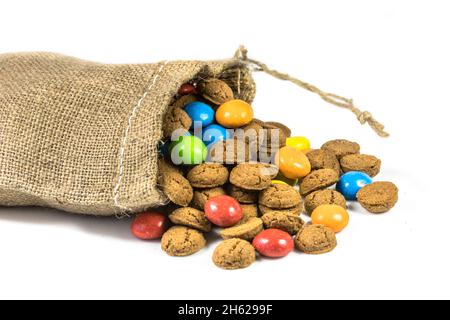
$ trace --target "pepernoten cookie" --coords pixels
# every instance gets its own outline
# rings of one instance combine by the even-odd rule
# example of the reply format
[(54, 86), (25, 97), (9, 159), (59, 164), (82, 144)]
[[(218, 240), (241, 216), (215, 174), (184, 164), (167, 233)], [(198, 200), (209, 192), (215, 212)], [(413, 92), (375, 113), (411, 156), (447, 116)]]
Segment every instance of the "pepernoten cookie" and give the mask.
[(310, 215), (314, 209), (321, 205), (328, 204), (333, 204), (338, 205), (346, 209), (346, 201), (343, 195), (337, 191), (329, 189), (324, 190), (320, 190), (313, 192), (305, 197), (304, 201), (304, 205), (306, 213)]
[(322, 225), (306, 225), (299, 231), (295, 239), (295, 242), (299, 250), (305, 253), (310, 254), (319, 254), (326, 253), (331, 251), (337, 246), (337, 242), (335, 234), (331, 229)]
[(211, 224), (206, 217), (204, 212), (193, 208), (188, 207), (185, 207), (174, 210), (169, 216), (171, 222), (177, 225), (181, 225), (197, 229), (201, 231), (207, 232), (211, 231)]
[(238, 238), (250, 241), (258, 234), (263, 230), (263, 221), (259, 218), (250, 218), (245, 222), (229, 228), (224, 229), (220, 231), (220, 235), (225, 239)]
[(290, 208), (278, 209), (271, 208), (263, 205), (261, 204), (258, 205), (259, 210), (261, 213), (263, 215), (269, 212), (277, 212), (289, 214), (300, 215), (303, 209), (303, 205), (302, 203), (300, 204)]
[(272, 173), (266, 167), (260, 164), (254, 163), (242, 163), (233, 168), (230, 174), (230, 182), (234, 185), (247, 190), (263, 190), (267, 188), (271, 185)]
[(227, 190), (228, 194), (242, 204), (249, 204), (256, 203), (258, 200), (258, 195), (257, 191), (246, 190), (236, 186), (232, 184), (227, 185)]
[(331, 169), (320, 169), (312, 172), (305, 177), (300, 184), (300, 193), (304, 196), (308, 195), (308, 194), (317, 190), (323, 189), (333, 185), (339, 180), (339, 175), (335, 170)]
[(282, 209), (291, 208), (301, 204), (301, 197), (298, 191), (294, 187), (284, 184), (272, 184), (270, 187), (260, 192), (259, 197), (259, 203), (267, 207), (277, 209)]
[(178, 107), (171, 107), (164, 117), (163, 136), (166, 138), (170, 138), (173, 132), (180, 129), (189, 130), (192, 123), (192, 120), (186, 112), (182, 108)]
[(182, 226), (174, 226), (165, 232), (161, 240), (161, 247), (168, 255), (175, 256), (187, 256), (195, 253), (205, 247), (206, 241), (202, 233), (194, 229)]
[(279, 122), (269, 121), (268, 122), (264, 122), (265, 125), (268, 126), (276, 127), (280, 129), (285, 133), (283, 134), (287, 137), (290, 137), (292, 132), (291, 133), (291, 129), (287, 126)]
[(200, 210), (203, 210), (205, 204), (210, 198), (226, 194), (225, 190), (221, 187), (214, 187), (216, 188), (203, 189), (199, 189), (194, 191), (193, 199), (192, 202), (192, 206)]
[(228, 169), (222, 165), (217, 163), (203, 163), (194, 167), (187, 173), (187, 178), (192, 186), (198, 188), (211, 188), (223, 185), (228, 181), (228, 175), (229, 177)]
[(247, 221), (251, 218), (258, 217), (258, 206), (255, 204), (240, 204), (243, 213), (243, 217), (242, 220), (238, 223), (243, 223)]
[(277, 126), (265, 122), (262, 126), (263, 126), (263, 130), (261, 132), (259, 136), (259, 145), (266, 146), (266, 148), (270, 148), (273, 143), (275, 147), (279, 148), (286, 145), (286, 134), (284, 130)]
[(355, 171), (360, 171), (365, 173), (372, 177), (376, 176), (380, 171), (381, 164), (381, 160), (372, 155), (360, 154), (353, 154), (342, 157), (340, 161), (341, 167), (344, 172)]
[(383, 213), (389, 211), (396, 203), (398, 199), (398, 189), (394, 183), (385, 181), (378, 182), (374, 182), (363, 187), (358, 191), (357, 196), (358, 201), (364, 208), (370, 212), (375, 213)]
[(292, 235), (297, 234), (304, 224), (304, 222), (299, 215), (273, 211), (270, 211), (265, 214), (261, 218), (264, 224), (265, 228), (269, 229), (273, 228), (282, 230)]
[(191, 94), (187, 95), (182, 96), (173, 103), (173, 107), (178, 108), (182, 108), (182, 109), (188, 104), (199, 100), (195, 95)]
[(197, 89), (202, 96), (206, 99), (212, 102), (216, 105), (220, 105), (234, 98), (233, 90), (228, 86), (228, 84), (221, 80), (213, 78), (210, 79), (207, 79), (202, 81), (198, 84)]
[(226, 164), (233, 164), (244, 163), (249, 161), (255, 158), (254, 154), (255, 154), (257, 150), (252, 150), (250, 144), (244, 140), (240, 140), (236, 138), (232, 138), (230, 139), (222, 140), (215, 143), (209, 149), (207, 158), (207, 162)]
[(158, 181), (160, 186), (162, 190), (169, 200), (176, 204), (180, 206), (188, 206), (192, 200), (193, 196), (193, 189), (188, 180), (184, 177), (179, 169), (169, 164), (163, 160), (159, 160), (159, 177)]
[(213, 254), (213, 261), (215, 265), (221, 268), (230, 270), (237, 269), (245, 268), (251, 265), (256, 259), (256, 253), (254, 247), (247, 241), (240, 239), (229, 239), (221, 242), (216, 248)]
[(342, 158), (344, 156), (351, 154), (356, 154), (360, 152), (360, 147), (358, 143), (349, 141), (344, 139), (336, 139), (338, 140), (333, 140), (329, 141), (322, 145), (321, 149), (330, 151), (335, 154), (338, 159)]
[(340, 174), (341, 170), (339, 161), (334, 153), (327, 150), (317, 149), (309, 151), (306, 155), (311, 165), (311, 170), (326, 169), (332, 169)]

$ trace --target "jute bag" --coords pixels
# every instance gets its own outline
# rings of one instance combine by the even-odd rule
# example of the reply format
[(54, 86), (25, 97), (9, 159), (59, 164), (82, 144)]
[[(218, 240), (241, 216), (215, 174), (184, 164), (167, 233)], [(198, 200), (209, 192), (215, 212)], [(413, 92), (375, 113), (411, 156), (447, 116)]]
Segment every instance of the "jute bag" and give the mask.
[(157, 164), (158, 144), (162, 136), (163, 117), (180, 85), (190, 80), (211, 77), (219, 77), (230, 85), (238, 98), (251, 102), (255, 94), (255, 85), (250, 72), (261, 70), (283, 80), (288, 80), (319, 95), (326, 101), (351, 110), (362, 123), (368, 122), (380, 135), (386, 135), (381, 125), (368, 113), (362, 112), (355, 108), (350, 100), (323, 92), (307, 83), (270, 69), (260, 62), (248, 59), (246, 51), (242, 46), (232, 59), (216, 61), (166, 61), (152, 64), (128, 65), (109, 65), (90, 62), (52, 53), (21, 53), (0, 55), (0, 206), (47, 206), (70, 212), (95, 215), (111, 215), (136, 212), (165, 203), (166, 199), (157, 186), (158, 169)]

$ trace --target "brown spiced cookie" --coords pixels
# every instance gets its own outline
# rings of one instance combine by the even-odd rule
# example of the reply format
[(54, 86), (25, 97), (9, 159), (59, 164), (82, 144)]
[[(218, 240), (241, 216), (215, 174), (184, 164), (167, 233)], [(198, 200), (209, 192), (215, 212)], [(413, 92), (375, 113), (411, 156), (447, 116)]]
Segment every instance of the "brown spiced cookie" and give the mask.
[(303, 205), (302, 203), (298, 205), (291, 208), (279, 209), (275, 209), (259, 204), (258, 206), (259, 210), (261, 213), (263, 215), (269, 212), (278, 212), (288, 214), (300, 215), (303, 210)]
[(346, 201), (343, 195), (337, 191), (329, 189), (324, 190), (319, 190), (312, 193), (306, 196), (304, 200), (305, 211), (309, 216), (313, 211), (314, 209), (321, 205), (328, 204), (333, 204), (338, 205), (346, 209)]
[(356, 154), (360, 152), (360, 147), (358, 143), (342, 139), (336, 139), (338, 140), (333, 140), (329, 141), (322, 145), (321, 149), (324, 150), (328, 150), (334, 153), (338, 159), (339, 159), (346, 155), (352, 154)]
[(183, 175), (183, 171), (178, 166), (174, 166), (174, 165), (167, 161), (163, 158), (159, 158), (158, 161), (158, 169), (160, 173), (163, 172), (176, 172), (182, 175)]
[(198, 99), (195, 95), (191, 94), (187, 95), (182, 96), (173, 103), (172, 106), (176, 108), (182, 108), (182, 109), (188, 104), (192, 102), (198, 101)]
[(195, 166), (191, 169), (187, 175), (187, 178), (192, 186), (198, 188), (211, 188), (223, 185), (228, 181), (228, 175), (229, 177), (228, 169), (222, 165), (217, 163), (202, 163), (202, 164)]
[(192, 187), (187, 179), (182, 175), (180, 170), (172, 166), (164, 161), (159, 161), (159, 176), (158, 183), (162, 190), (169, 200), (176, 204), (180, 206), (188, 206), (192, 200), (193, 196), (193, 191)]
[(291, 135), (291, 129), (285, 125), (281, 123), (272, 121), (271, 121), (263, 123), (266, 125), (268, 125), (279, 128), (280, 129), (283, 131), (286, 137), (290, 137)]
[(333, 152), (327, 150), (317, 149), (309, 151), (306, 155), (311, 165), (311, 170), (326, 169), (332, 169), (339, 173), (341, 172), (339, 161)]
[(172, 256), (187, 256), (195, 253), (205, 247), (206, 241), (202, 233), (194, 229), (182, 226), (174, 226), (165, 232), (161, 240), (161, 248), (168, 254)]
[(263, 125), (262, 134), (259, 135), (259, 145), (266, 149), (271, 148), (279, 148), (286, 145), (286, 135), (283, 129), (279, 128), (278, 126), (272, 125), (266, 122)]
[(264, 190), (260, 192), (259, 197), (259, 203), (267, 207), (277, 209), (282, 209), (291, 208), (301, 204), (302, 201), (299, 192), (293, 187), (289, 185), (283, 184), (272, 184), (271, 186)]
[(342, 170), (345, 172), (354, 171), (361, 171), (367, 174), (372, 177), (376, 176), (380, 171), (381, 164), (381, 160), (372, 155), (358, 154), (350, 154), (352, 155), (347, 155), (341, 158), (340, 162)]
[(259, 218), (250, 218), (245, 222), (229, 228), (224, 229), (220, 231), (220, 235), (225, 239), (238, 238), (245, 240), (250, 241), (258, 234), (263, 230), (263, 221)]
[(243, 130), (245, 137), (245, 141), (249, 143), (256, 142), (260, 141), (259, 140), (259, 136), (263, 129), (263, 124), (265, 123), (261, 121), (256, 119), (253, 119), (250, 123), (240, 129)]
[(220, 105), (234, 98), (233, 92), (231, 88), (223, 81), (218, 79), (210, 78), (212, 79), (203, 80), (198, 84), (197, 89), (202, 96), (209, 101), (210, 101), (217, 105)]
[(398, 189), (394, 183), (385, 181), (381, 181), (379, 182), (374, 182), (363, 187), (358, 191), (357, 196), (358, 201), (364, 208), (370, 212), (375, 213), (383, 213), (389, 211), (396, 203), (398, 199)]
[(331, 251), (337, 246), (337, 242), (335, 234), (331, 229), (322, 225), (306, 225), (299, 231), (295, 239), (295, 242), (299, 250), (305, 253), (310, 254), (319, 254), (326, 253)]
[(192, 202), (192, 206), (200, 210), (203, 210), (205, 204), (210, 198), (222, 195), (225, 195), (226, 193), (224, 189), (220, 187), (214, 187), (216, 188), (204, 189), (199, 189), (194, 191), (194, 194)]
[(254, 247), (247, 241), (240, 239), (229, 239), (223, 241), (218, 245), (213, 254), (213, 261), (215, 265), (221, 268), (230, 270), (237, 269), (245, 268), (251, 265), (256, 259), (256, 253)]
[(300, 193), (305, 196), (312, 192), (317, 190), (324, 189), (335, 184), (339, 179), (339, 175), (335, 170), (331, 169), (319, 169), (312, 172), (305, 177), (300, 184)]
[(187, 207), (183, 207), (185, 208), (180, 208), (172, 212), (169, 216), (170, 221), (175, 224), (190, 227), (202, 231), (207, 232), (211, 231), (211, 224), (206, 217), (204, 212), (193, 208)]
[(249, 204), (256, 203), (258, 198), (258, 194), (256, 191), (246, 190), (236, 186), (230, 183), (227, 187), (228, 196), (229, 195), (238, 201), (239, 203), (244, 204)]
[(214, 143), (208, 152), (207, 162), (217, 163), (224, 164), (232, 164), (243, 163), (247, 162), (256, 157), (255, 155), (257, 150), (252, 150), (251, 146), (243, 139), (239, 139), (235, 137), (231, 139), (223, 140)]
[(189, 130), (192, 123), (192, 120), (186, 112), (182, 109), (178, 107), (170, 107), (169, 111), (166, 113), (164, 118), (163, 135), (166, 138), (170, 138), (175, 130), (181, 129), (184, 130)]
[(247, 221), (251, 218), (259, 217), (258, 216), (258, 206), (255, 204), (240, 204), (243, 213), (243, 217), (240, 223), (243, 223)]
[(263, 190), (269, 187), (271, 183), (272, 176), (267, 168), (260, 164), (252, 163), (242, 163), (233, 168), (230, 174), (230, 182), (234, 185), (247, 190)]
[(264, 224), (265, 228), (273, 228), (282, 230), (292, 235), (296, 235), (301, 228), (304, 224), (304, 222), (299, 215), (295, 214), (290, 214), (279, 212), (270, 211), (265, 214), (261, 218)]

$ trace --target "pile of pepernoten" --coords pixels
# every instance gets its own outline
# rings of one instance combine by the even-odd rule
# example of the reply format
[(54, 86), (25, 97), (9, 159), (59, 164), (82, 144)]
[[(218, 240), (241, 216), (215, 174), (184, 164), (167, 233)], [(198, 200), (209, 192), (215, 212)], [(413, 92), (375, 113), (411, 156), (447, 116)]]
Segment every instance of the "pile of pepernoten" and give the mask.
[[(218, 232), (224, 240), (216, 246), (212, 259), (217, 266), (226, 269), (236, 269), (248, 267), (256, 260), (258, 255), (280, 259), (296, 249), (307, 254), (319, 254), (332, 251), (337, 245), (336, 234), (342, 231), (349, 223), (347, 201), (357, 201), (371, 213), (383, 213), (392, 208), (398, 200), (398, 189), (393, 183), (385, 181), (373, 182), (372, 178), (380, 172), (381, 161), (373, 155), (360, 154), (360, 147), (357, 143), (341, 139), (326, 142), (320, 149), (311, 149), (309, 140), (304, 137), (292, 136), (289, 128), (279, 122), (264, 122), (253, 117), (253, 108), (246, 102), (234, 97), (238, 95), (224, 81), (217, 79), (208, 79), (195, 83), (188, 83), (181, 86), (173, 103), (166, 115), (163, 129), (164, 141), (161, 145), (159, 164), (159, 185), (169, 202), (166, 206), (137, 215), (132, 224), (132, 233), (142, 240), (161, 239), (161, 248), (170, 256), (189, 256), (204, 248), (207, 242), (204, 233)], [(305, 223), (302, 214), (311, 222)]]

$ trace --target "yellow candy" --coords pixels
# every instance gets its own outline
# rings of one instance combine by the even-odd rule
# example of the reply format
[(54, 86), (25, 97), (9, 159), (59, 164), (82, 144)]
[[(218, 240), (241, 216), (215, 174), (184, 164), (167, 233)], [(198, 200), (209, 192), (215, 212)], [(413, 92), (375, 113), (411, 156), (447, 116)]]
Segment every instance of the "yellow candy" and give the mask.
[(294, 186), (297, 184), (298, 180), (299, 179), (290, 179), (285, 177), (282, 173), (278, 173), (278, 175), (276, 176), (274, 181), (280, 181), (284, 183), (289, 185)]
[(310, 149), (310, 142), (306, 137), (298, 136), (296, 137), (288, 137), (286, 140), (286, 145), (289, 146), (294, 147), (300, 150), (306, 150)]
[(217, 122), (221, 125), (226, 128), (238, 128), (248, 124), (253, 120), (253, 110), (251, 106), (247, 102), (240, 100), (235, 99), (224, 103), (217, 109), (215, 117)]
[(271, 183), (274, 184), (283, 184), (288, 185), (286, 182), (279, 180), (272, 180)]

